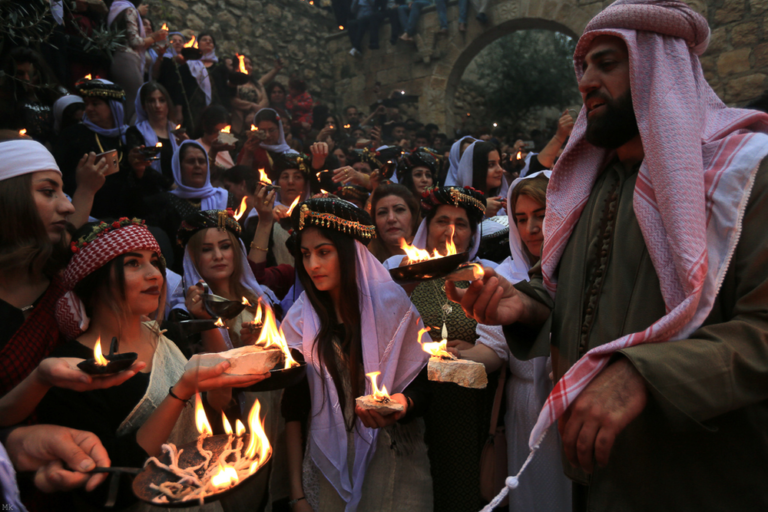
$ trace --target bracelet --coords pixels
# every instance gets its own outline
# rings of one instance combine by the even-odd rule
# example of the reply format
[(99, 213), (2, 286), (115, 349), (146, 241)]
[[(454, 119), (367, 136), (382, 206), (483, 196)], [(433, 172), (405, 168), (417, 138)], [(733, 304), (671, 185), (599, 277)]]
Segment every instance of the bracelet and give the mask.
[(188, 400), (181, 399), (181, 398), (176, 395), (173, 391), (173, 387), (172, 385), (169, 389), (169, 396), (170, 396), (180, 401), (186, 405), (188, 402)]
[(254, 245), (254, 244), (253, 240), (250, 244), (250, 248), (259, 250), (260, 251), (267, 252), (269, 251), (268, 248), (264, 248)]
[(294, 500), (289, 501), (288, 504), (291, 508), (299, 502), (299, 501), (307, 499), (303, 496)]

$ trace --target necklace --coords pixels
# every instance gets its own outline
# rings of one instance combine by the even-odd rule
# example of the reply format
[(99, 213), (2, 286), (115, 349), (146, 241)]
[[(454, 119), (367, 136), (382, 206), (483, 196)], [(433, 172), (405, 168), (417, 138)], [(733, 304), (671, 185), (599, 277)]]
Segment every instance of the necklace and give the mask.
[(433, 280), (432, 284), (438, 297), (444, 297), (443, 304), (440, 306), (442, 318), (442, 325), (441, 338), (446, 341), (448, 337), (447, 323), (447, 316), (452, 313), (453, 308), (448, 302), (447, 296), (445, 292), (445, 287), (444, 280), (442, 287), (438, 287), (437, 280)]
[[(100, 141), (100, 139), (98, 133), (94, 132), (97, 144), (99, 148), (101, 153), (105, 153), (105, 151)], [(123, 157), (123, 153), (121, 153), (118, 148), (118, 153), (119, 157), (118, 159), (118, 163), (121, 163)], [(122, 146), (122, 143), (118, 137), (118, 140), (119, 146)]]

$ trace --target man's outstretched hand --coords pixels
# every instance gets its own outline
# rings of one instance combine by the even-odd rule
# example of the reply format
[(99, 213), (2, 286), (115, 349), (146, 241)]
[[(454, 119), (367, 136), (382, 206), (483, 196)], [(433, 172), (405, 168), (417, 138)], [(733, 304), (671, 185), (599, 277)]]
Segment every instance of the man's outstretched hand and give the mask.
[(607, 465), (616, 437), (644, 410), (647, 400), (647, 390), (645, 381), (628, 359), (623, 357), (614, 363), (604, 368), (572, 403), (558, 422), (558, 428), (562, 438), (563, 447), (566, 455), (572, 465), (589, 473), (593, 471), (595, 460), (601, 468)]
[(520, 320), (524, 315), (527, 302), (522, 294), (516, 290), (510, 282), (500, 276), (492, 269), (485, 267), (483, 279), (472, 282), (467, 289), (458, 289), (453, 282), (446, 281), (446, 291), (449, 299), (459, 304), (467, 316), (482, 324), (491, 325), (507, 325)]

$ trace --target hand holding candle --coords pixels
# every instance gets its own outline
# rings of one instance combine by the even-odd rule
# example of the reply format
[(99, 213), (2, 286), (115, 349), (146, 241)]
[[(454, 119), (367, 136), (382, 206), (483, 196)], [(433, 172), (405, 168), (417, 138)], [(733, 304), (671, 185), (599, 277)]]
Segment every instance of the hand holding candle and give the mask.
[(405, 396), (400, 393), (389, 396), (385, 385), (380, 390), (377, 385), (377, 377), (382, 373), (377, 371), (366, 374), (367, 377), (371, 379), (372, 389), (372, 394), (356, 398), (355, 412), (367, 428), (381, 428), (392, 424), (403, 417), (408, 407), (408, 402)]

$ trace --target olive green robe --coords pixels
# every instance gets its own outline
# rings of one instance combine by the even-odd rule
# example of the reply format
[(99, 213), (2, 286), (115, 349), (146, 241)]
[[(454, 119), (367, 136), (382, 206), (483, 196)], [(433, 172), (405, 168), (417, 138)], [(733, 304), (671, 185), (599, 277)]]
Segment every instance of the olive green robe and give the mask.
[[(744, 217), (741, 237), (714, 306), (704, 325), (685, 340), (641, 345), (622, 350), (616, 357), (627, 357), (646, 381), (649, 397), (646, 408), (616, 439), (608, 466), (588, 475), (576, 469), (563, 457), (566, 474), (574, 481), (588, 486), (585, 498), (575, 508), (593, 511), (637, 511), (768, 510), (768, 168), (767, 159), (761, 163)], [(628, 334), (644, 330), (666, 313), (659, 282), (631, 204), (639, 166), (627, 168), (617, 161), (600, 174), (558, 266), (558, 288), (554, 302), (545, 291), (539, 267), (532, 268), (532, 280), (516, 287), (553, 309), (549, 319), (539, 332), (514, 324), (503, 328), (513, 354), (522, 360), (548, 353), (551, 348), (555, 378), (559, 378), (588, 350)]]

